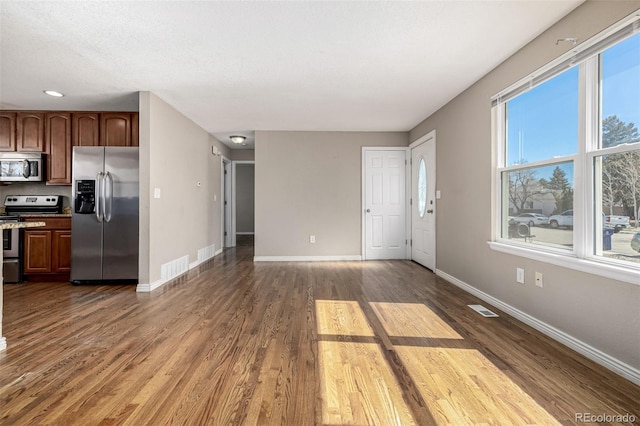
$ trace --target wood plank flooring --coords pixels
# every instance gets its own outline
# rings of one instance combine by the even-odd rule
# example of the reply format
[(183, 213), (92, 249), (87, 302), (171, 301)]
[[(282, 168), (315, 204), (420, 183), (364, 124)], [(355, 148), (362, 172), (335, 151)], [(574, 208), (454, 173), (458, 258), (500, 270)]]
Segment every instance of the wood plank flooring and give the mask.
[(640, 388), (498, 311), (500, 318), (483, 318), (465, 305), (483, 303), (412, 262), (397, 261), (297, 263), (253, 263), (250, 244), (230, 250), (150, 294), (136, 294), (134, 286), (72, 286), (67, 283), (31, 283), (5, 286), (4, 332), (10, 347), (0, 354), (0, 425), (301, 425), (562, 424), (578, 424), (577, 413), (619, 415), (630, 414), (640, 418)]

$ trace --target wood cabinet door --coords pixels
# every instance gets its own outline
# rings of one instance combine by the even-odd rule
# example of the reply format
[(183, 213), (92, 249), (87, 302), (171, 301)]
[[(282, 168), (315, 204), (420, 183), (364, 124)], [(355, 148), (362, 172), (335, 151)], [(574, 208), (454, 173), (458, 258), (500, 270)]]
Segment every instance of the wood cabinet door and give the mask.
[(139, 146), (139, 113), (131, 113), (131, 146), (135, 146), (135, 147)]
[(131, 113), (100, 113), (100, 146), (131, 146)]
[(99, 146), (100, 135), (99, 134), (99, 113), (72, 113), (72, 146)]
[(24, 273), (26, 274), (51, 273), (51, 231), (24, 231)]
[(17, 112), (17, 134), (16, 145), (17, 151), (32, 152), (44, 152), (45, 148), (45, 139), (44, 135), (45, 131), (45, 114), (36, 112)]
[(54, 230), (52, 233), (53, 246), (52, 244), (52, 272), (57, 273), (66, 273), (70, 272), (71, 266), (71, 230)]
[(47, 184), (71, 184), (71, 114), (62, 112), (46, 113), (46, 121), (45, 132), (47, 160)]
[(14, 112), (0, 111), (0, 151), (16, 151), (16, 138), (17, 114)]

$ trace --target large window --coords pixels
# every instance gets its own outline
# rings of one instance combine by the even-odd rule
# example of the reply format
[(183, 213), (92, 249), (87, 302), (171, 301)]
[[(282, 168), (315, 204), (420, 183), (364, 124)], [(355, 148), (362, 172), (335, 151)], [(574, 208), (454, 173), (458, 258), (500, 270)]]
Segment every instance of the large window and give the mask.
[(609, 271), (622, 271), (623, 280), (640, 283), (640, 112), (640, 34), (637, 30), (640, 25), (637, 16), (634, 22), (623, 23), (606, 35), (589, 41), (574, 51), (573, 57), (562, 58), (496, 96), (493, 101), (494, 131), (497, 146), (496, 171), (496, 225), (495, 248), (538, 257), (547, 253), (556, 262), (589, 263), (590, 270), (601, 267), (603, 276)]

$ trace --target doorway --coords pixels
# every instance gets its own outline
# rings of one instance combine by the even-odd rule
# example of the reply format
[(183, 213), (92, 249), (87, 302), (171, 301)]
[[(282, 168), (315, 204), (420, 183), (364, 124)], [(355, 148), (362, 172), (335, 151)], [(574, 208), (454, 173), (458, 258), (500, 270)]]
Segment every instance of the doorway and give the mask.
[(435, 272), (436, 264), (436, 194), (436, 167), (435, 160), (436, 138), (434, 130), (416, 141), (410, 145), (411, 155), (411, 197), (413, 201), (411, 208), (411, 259)]
[(363, 149), (363, 187), (362, 191), (363, 197), (363, 228), (362, 232), (363, 238), (362, 256), (364, 260), (385, 259), (408, 259), (407, 230), (406, 186), (407, 178), (407, 148), (397, 148), (391, 147), (377, 148), (369, 147)]
[(221, 201), (222, 209), (222, 237), (223, 247), (226, 248), (233, 247), (231, 239), (232, 232), (231, 214), (231, 196), (232, 192), (231, 179), (231, 161), (223, 156), (222, 158), (222, 203)]

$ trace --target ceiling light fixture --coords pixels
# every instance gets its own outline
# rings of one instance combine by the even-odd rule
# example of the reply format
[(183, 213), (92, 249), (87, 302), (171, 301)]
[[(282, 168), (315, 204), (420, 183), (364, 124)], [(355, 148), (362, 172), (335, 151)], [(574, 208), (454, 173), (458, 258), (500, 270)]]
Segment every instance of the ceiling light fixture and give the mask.
[(245, 141), (246, 137), (245, 136), (237, 135), (233, 135), (231, 136), (230, 137), (231, 141), (236, 144), (241, 144)]
[(48, 95), (55, 97), (62, 97), (65, 95), (61, 93), (56, 91), (50, 90), (44, 90), (43, 92)]

